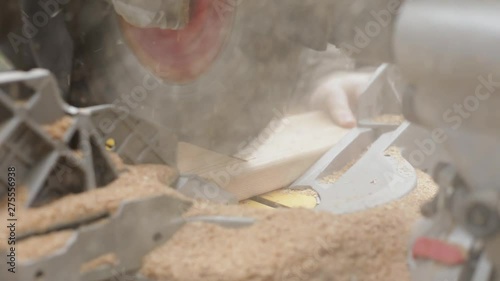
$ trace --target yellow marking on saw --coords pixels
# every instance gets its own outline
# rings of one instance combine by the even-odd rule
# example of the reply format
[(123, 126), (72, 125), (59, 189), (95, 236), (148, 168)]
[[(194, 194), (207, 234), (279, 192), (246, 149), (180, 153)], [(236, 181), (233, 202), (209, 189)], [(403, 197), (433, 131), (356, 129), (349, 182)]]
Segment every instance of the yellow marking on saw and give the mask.
[(112, 138), (110, 138), (106, 140), (105, 145), (106, 149), (109, 151), (113, 150), (114, 149), (116, 145), (116, 141)]
[(273, 207), (268, 206), (255, 201), (250, 199), (246, 200), (244, 200), (240, 202), (240, 205), (248, 206), (249, 207), (259, 209), (273, 209)]

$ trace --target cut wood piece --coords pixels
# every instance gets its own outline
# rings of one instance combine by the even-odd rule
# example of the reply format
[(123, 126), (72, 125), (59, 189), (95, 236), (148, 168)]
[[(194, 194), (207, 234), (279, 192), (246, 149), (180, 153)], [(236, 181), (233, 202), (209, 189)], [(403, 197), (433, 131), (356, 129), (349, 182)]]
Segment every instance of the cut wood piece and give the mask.
[(311, 112), (305, 114), (290, 116), (269, 126), (256, 140), (236, 156), (232, 157), (224, 155), (186, 143), (180, 143), (179, 147), (178, 164), (180, 172), (184, 174), (197, 174), (214, 182), (226, 190), (232, 193), (242, 200), (287, 186), (299, 177), (329, 149), (337, 143), (348, 131), (335, 125), (327, 115), (321, 112)]

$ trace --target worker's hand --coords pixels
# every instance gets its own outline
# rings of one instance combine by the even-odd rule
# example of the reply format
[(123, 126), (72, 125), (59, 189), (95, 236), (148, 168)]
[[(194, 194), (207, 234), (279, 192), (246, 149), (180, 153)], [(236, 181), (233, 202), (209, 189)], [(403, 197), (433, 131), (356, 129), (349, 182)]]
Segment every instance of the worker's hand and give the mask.
[(351, 128), (356, 126), (356, 120), (355, 115), (357, 104), (357, 100), (367, 87), (373, 73), (360, 73), (350, 72), (348, 73), (335, 73), (320, 82), (318, 86), (311, 96), (311, 104), (314, 108), (319, 109), (326, 110), (337, 124), (346, 128)]

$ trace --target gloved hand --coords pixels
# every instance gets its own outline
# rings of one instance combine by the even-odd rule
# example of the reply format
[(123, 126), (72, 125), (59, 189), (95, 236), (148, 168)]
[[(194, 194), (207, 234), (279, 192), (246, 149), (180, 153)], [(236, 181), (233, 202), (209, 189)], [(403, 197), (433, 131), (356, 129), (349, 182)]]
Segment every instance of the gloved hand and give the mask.
[(369, 83), (373, 73), (361, 72), (343, 72), (341, 73), (335, 73), (322, 80), (312, 94), (310, 101), (312, 107), (316, 109), (326, 110), (338, 125), (347, 128), (352, 128), (356, 126), (356, 119), (355, 114), (357, 105), (357, 101), (359, 97), (365, 90)]

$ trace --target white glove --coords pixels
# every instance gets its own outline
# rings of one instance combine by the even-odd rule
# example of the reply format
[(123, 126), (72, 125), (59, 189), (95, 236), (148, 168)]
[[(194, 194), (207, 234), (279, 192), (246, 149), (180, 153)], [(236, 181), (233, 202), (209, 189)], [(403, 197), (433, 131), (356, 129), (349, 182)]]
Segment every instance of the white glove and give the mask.
[(365, 90), (373, 74), (374, 73), (364, 73), (349, 72), (345, 73), (336, 73), (329, 76), (321, 81), (311, 97), (311, 106), (317, 109), (326, 110), (338, 125), (347, 128), (355, 127), (357, 123), (355, 116), (358, 98)]

